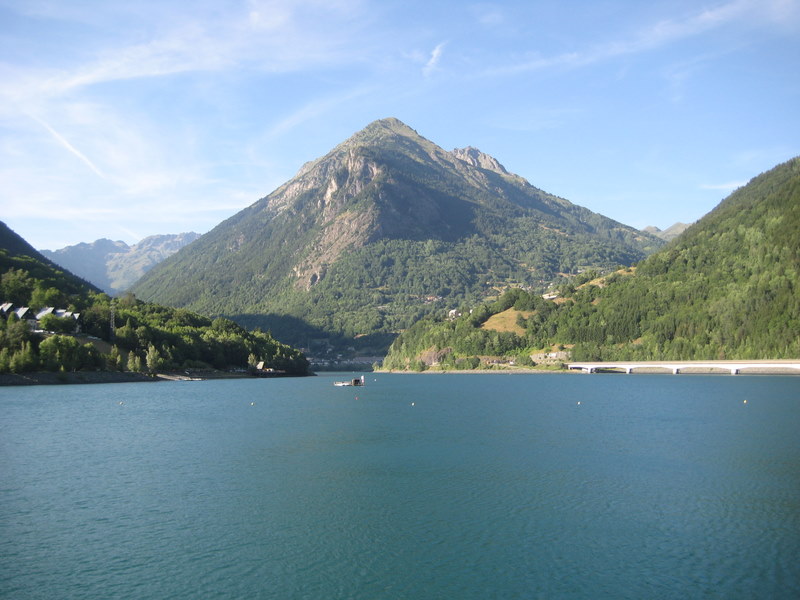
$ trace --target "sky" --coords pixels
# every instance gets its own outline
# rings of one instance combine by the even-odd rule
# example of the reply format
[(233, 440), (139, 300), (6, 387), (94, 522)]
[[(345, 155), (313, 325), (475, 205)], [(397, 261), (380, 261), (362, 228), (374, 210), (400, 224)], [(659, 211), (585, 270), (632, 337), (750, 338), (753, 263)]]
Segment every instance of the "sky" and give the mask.
[(38, 249), (52, 249), (103, 238), (134, 243), (149, 235), (193, 231), (204, 233), (292, 178), (305, 162), (316, 159), (376, 119), (395, 116), (444, 149), (475, 146), (539, 188), (637, 228), (696, 221), (750, 178), (800, 154), (800, 0), (513, 0), (497, 2), (390, 0), (69, 0), (0, 0), (0, 219)]

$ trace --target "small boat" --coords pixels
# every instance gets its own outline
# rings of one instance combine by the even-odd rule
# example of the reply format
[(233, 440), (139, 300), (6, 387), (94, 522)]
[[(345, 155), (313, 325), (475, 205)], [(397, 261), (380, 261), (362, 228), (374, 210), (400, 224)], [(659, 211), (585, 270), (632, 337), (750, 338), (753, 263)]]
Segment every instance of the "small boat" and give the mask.
[(365, 386), (365, 379), (363, 375), (359, 378), (355, 378), (351, 380), (347, 381), (334, 381), (334, 386), (342, 387), (357, 386)]

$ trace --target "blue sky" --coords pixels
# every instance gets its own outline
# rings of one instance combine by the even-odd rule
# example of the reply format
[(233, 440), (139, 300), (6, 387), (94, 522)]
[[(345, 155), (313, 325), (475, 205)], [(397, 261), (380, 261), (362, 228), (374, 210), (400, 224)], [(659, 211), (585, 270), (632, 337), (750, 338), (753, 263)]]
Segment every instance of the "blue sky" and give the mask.
[(496, 2), (389, 0), (276, 0), (186, 1), (0, 0), (0, 218), (36, 247), (52, 249), (105, 237), (133, 243), (153, 233), (204, 232), (290, 179), (305, 162), (317, 158), (375, 119), (394, 115), (446, 150), (471, 145), (488, 153), (535, 186), (635, 227), (695, 221), (750, 178), (800, 153), (800, 0), (591, 0), (535, 0)]

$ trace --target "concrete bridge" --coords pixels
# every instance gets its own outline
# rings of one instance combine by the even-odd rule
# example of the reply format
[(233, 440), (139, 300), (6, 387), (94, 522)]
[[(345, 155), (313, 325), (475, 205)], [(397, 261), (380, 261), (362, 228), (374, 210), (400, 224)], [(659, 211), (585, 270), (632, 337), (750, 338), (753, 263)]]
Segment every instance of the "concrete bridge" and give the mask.
[(800, 374), (800, 360), (766, 360), (734, 361), (723, 360), (719, 361), (641, 361), (599, 362), (576, 362), (566, 364), (569, 370), (581, 370), (587, 373), (594, 373), (600, 371), (623, 371), (628, 374), (637, 369), (652, 372), (659, 369), (670, 371), (674, 374), (678, 374), (682, 372), (696, 372), (712, 373), (721, 371), (727, 371), (733, 375), (741, 373), (746, 370), (752, 373), (795, 373)]

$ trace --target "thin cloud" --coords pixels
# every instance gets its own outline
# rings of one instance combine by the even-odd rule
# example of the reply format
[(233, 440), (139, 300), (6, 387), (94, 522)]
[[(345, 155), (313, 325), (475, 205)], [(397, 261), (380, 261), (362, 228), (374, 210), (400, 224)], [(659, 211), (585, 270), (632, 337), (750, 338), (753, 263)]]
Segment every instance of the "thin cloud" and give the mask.
[(428, 78), (438, 67), (439, 62), (440, 62), (443, 50), (446, 43), (442, 42), (437, 45), (433, 50), (428, 60), (423, 69), (423, 75)]
[[(165, 31), (154, 31), (146, 42), (126, 43), (121, 32), (122, 44), (99, 51), (97, 59), (66, 70), (50, 71), (36, 70), (18, 74), (13, 87), (6, 84), (1, 91), (5, 97), (25, 102), (29, 99), (61, 96), (88, 87), (102, 83), (206, 71), (212, 72), (233, 69), (252, 69), (275, 73), (296, 71), (316, 66), (354, 59), (363, 49), (352, 44), (352, 38), (364, 39), (354, 33), (351, 16), (359, 11), (360, 2), (346, 3), (325, 7), (324, 16), (318, 16), (322, 7), (316, 2), (286, 2), (250, 2), (245, 11), (235, 12), (223, 19), (215, 19), (210, 15), (199, 15), (194, 19), (181, 15), (172, 20), (181, 24)], [(171, 21), (164, 15), (163, 21)]]
[(332, 111), (343, 103), (350, 102), (371, 92), (373, 87), (360, 87), (341, 94), (316, 99), (306, 104), (273, 124), (265, 133), (264, 138), (271, 139), (283, 135), (306, 122)]
[(672, 19), (664, 20), (642, 30), (628, 39), (614, 41), (599, 45), (586, 51), (569, 52), (553, 56), (536, 55), (527, 60), (495, 68), (486, 72), (487, 75), (511, 75), (557, 67), (566, 67), (570, 68), (586, 66), (619, 57), (646, 52), (685, 38), (694, 36), (743, 18), (754, 11), (754, 3), (750, 0), (737, 0), (701, 12), (684, 19)]
[(505, 21), (504, 15), (498, 7), (490, 4), (480, 4), (469, 7), (470, 12), (479, 24), (488, 27), (496, 27), (502, 25)]

